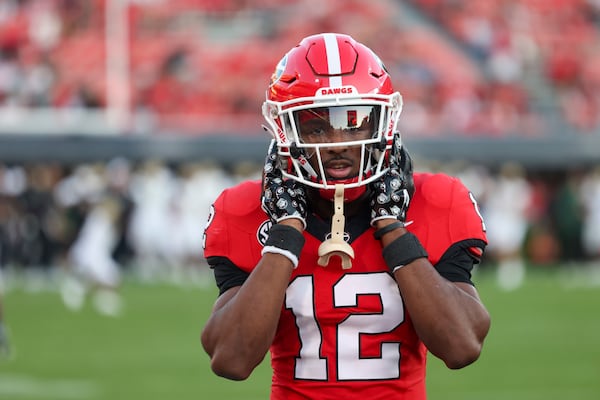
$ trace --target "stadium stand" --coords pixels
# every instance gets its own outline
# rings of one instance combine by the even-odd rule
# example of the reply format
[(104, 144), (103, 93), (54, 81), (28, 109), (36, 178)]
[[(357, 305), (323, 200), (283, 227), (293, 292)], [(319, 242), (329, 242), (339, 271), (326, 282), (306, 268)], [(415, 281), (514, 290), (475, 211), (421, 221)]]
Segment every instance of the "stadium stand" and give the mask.
[[(454, 170), (476, 190), (484, 213), (493, 211), (489, 187), (499, 179), (498, 170), (504, 161), (516, 160), (524, 164), (532, 202), (524, 207), (528, 236), (518, 245), (529, 262), (542, 265), (585, 260), (597, 262), (600, 258), (598, 242), (600, 173), (588, 166), (600, 163), (600, 71), (599, 2), (582, 0), (509, 0), (487, 1), (445, 0), (331, 0), (317, 3), (307, 0), (158, 0), (134, 1), (119, 15), (118, 2), (109, 0), (2, 0), (0, 8), (0, 266), (31, 269), (61, 265), (91, 207), (98, 198), (128, 196), (135, 190), (133, 180), (115, 185), (111, 171), (124, 163), (131, 178), (143, 176), (151, 163), (168, 183), (146, 188), (154, 194), (133, 205), (132, 214), (155, 196), (168, 196), (171, 208), (161, 213), (167, 226), (179, 228), (180, 188), (203, 176), (226, 185), (236, 180), (235, 170), (252, 161), (263, 162), (265, 145), (260, 110), (266, 84), (279, 57), (301, 37), (314, 32), (339, 31), (357, 36), (383, 58), (406, 102), (401, 127), (420, 168), (452, 170), (448, 154), (463, 157), (471, 166)], [(108, 59), (118, 44), (106, 22), (117, 23), (124, 15), (126, 58)], [(181, 238), (179, 246), (154, 257), (176, 257), (175, 264), (198, 263), (199, 249), (184, 253), (186, 239)], [(127, 124), (115, 127), (103, 121), (105, 111), (124, 106)], [(198, 161), (213, 161), (226, 147), (228, 151), (219, 171), (193, 164)], [(121, 255), (123, 264), (135, 264), (142, 252), (129, 248)], [(125, 81), (116, 80), (111, 69), (125, 66)], [(563, 221), (574, 221), (576, 235), (566, 231)], [(115, 86), (125, 104), (115, 106)], [(562, 239), (579, 235), (582, 239), (570, 244)], [(194, 189), (191, 204), (205, 193)], [(123, 217), (120, 222), (127, 225), (132, 219)], [(119, 226), (120, 236), (129, 228)], [(581, 208), (561, 206), (579, 204)]]
[[(598, 48), (598, 8), (588, 1), (516, 1), (482, 2), (427, 0), (370, 2), (368, 7), (361, 1), (331, 1), (316, 7), (306, 0), (236, 2), (230, 1), (173, 0), (169, 1), (133, 2), (127, 10), (130, 78), (127, 108), (132, 114), (141, 111), (151, 112), (155, 117), (157, 129), (190, 131), (194, 134), (231, 130), (235, 126), (222, 124), (223, 119), (241, 118), (245, 126), (260, 126), (259, 109), (266, 81), (277, 58), (299, 37), (319, 31), (343, 31), (358, 36), (384, 59), (396, 81), (396, 85), (410, 102), (403, 128), (406, 134), (433, 136), (448, 133), (473, 136), (548, 135), (553, 131), (543, 121), (557, 111), (568, 125), (581, 132), (592, 132), (599, 127), (598, 99), (600, 52)], [(0, 9), (0, 106), (105, 108), (109, 106), (107, 64), (106, 7), (111, 2), (104, 0), (81, 2), (63, 0), (43, 1), (34, 0), (18, 1), (6, 0)]]

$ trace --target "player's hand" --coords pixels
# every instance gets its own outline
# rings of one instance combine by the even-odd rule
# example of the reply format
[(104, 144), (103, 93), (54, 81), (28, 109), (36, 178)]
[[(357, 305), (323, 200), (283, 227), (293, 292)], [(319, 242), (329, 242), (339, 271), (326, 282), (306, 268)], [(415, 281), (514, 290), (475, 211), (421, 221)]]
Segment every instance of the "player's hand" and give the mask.
[(384, 219), (394, 219), (404, 223), (406, 219), (406, 214), (414, 191), (414, 187), (412, 161), (406, 149), (402, 146), (399, 134), (396, 134), (393, 141), (389, 157), (389, 170), (378, 180), (374, 181), (371, 185), (372, 190), (371, 205), (371, 225), (375, 225), (375, 222)]
[(307, 206), (305, 188), (294, 180), (284, 180), (278, 164), (279, 160), (276, 141), (272, 140), (263, 170), (262, 187), (262, 207), (274, 223), (291, 218), (296, 218), (300, 220), (304, 228), (306, 227)]

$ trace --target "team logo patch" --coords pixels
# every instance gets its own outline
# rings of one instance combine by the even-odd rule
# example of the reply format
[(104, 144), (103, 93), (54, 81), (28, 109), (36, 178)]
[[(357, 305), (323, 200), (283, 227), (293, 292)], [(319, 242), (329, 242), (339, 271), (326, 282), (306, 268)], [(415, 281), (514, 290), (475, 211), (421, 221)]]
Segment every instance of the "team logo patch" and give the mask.
[(265, 220), (259, 227), (257, 231), (257, 239), (259, 243), (263, 246), (264, 246), (268, 238), (268, 234), (270, 229), (273, 223), (269, 220)]

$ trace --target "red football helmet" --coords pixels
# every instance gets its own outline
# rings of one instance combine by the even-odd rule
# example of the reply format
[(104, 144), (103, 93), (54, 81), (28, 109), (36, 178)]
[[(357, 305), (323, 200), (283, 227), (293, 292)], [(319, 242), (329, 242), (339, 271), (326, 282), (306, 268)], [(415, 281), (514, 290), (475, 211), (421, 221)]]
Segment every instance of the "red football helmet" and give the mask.
[[(283, 57), (277, 66), (266, 94), (266, 100), (263, 105), (263, 114), (268, 124), (267, 128), (277, 141), (279, 155), (283, 161), (282, 170), (283, 176), (322, 190), (321, 193), (332, 193), (336, 183), (343, 183), (346, 189), (363, 188), (357, 192), (363, 193), (367, 184), (380, 177), (388, 169), (385, 162), (403, 105), (401, 95), (393, 90), (390, 77), (382, 62), (374, 52), (348, 35), (332, 33), (325, 33), (306, 37)], [(342, 147), (361, 146), (362, 159), (359, 176), (349, 179), (337, 180), (326, 177), (319, 149), (326, 147)], [(330, 128), (345, 130), (358, 129), (365, 123), (371, 131), (370, 138), (337, 142), (318, 142), (303, 140), (300, 124), (307, 114), (326, 120)], [(308, 161), (312, 157), (317, 157), (316, 168)]]

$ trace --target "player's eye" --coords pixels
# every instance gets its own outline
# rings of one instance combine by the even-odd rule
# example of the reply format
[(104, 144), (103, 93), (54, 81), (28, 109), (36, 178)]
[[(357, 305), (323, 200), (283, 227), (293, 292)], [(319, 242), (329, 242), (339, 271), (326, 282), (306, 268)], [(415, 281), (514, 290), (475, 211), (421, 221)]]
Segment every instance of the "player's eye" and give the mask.
[(310, 132), (306, 133), (310, 135), (321, 136), (326, 134), (326, 130), (321, 127), (314, 127)]
[(331, 130), (331, 127), (319, 121), (308, 123), (300, 125), (300, 131), (301, 139), (306, 142), (312, 142), (323, 141)]

